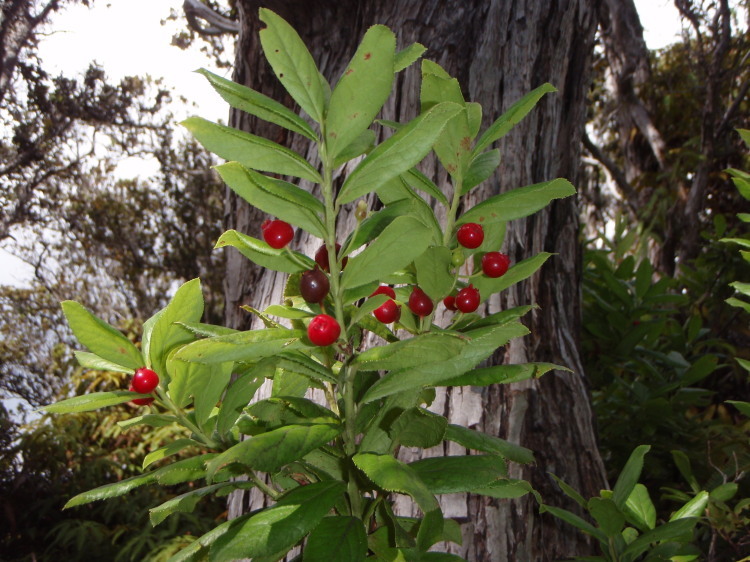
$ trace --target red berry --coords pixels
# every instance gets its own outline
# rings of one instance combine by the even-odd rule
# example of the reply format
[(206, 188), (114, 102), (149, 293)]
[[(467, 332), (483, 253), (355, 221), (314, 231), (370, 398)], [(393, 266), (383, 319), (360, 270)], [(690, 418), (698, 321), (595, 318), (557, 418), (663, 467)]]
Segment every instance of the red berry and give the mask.
[(273, 248), (278, 249), (282, 248), (288, 244), (294, 237), (294, 229), (286, 222), (279, 220), (266, 220), (261, 225), (263, 237), (266, 243)]
[(420, 288), (415, 287), (409, 298), (408, 304), (411, 311), (419, 317), (424, 317), (429, 315), (433, 311), (434, 305), (430, 298)]
[(507, 255), (499, 252), (488, 252), (483, 256), (481, 261), (482, 265), (482, 270), (487, 277), (494, 278), (500, 277), (506, 273), (509, 267), (510, 259)]
[(313, 344), (319, 346), (327, 346), (332, 344), (339, 338), (341, 331), (339, 323), (331, 316), (324, 314), (320, 314), (312, 319), (307, 329), (308, 337)]
[(467, 223), (460, 226), (457, 232), (457, 240), (459, 244), (467, 248), (472, 249), (478, 248), (482, 243), (484, 239), (484, 234), (482, 226), (476, 223)]
[(330, 288), (328, 277), (321, 270), (317, 268), (303, 273), (300, 280), (300, 292), (305, 301), (309, 303), (319, 303), (324, 300), (328, 293)]
[[(137, 398), (132, 400), (131, 402), (136, 405), (140, 406), (147, 405), (151, 404), (154, 400), (153, 396), (147, 398)], [(132, 385), (131, 385), (129, 389), (130, 391), (135, 392), (135, 391)]]
[(382, 323), (387, 324), (394, 322), (400, 319), (401, 311), (401, 307), (395, 303), (397, 302), (390, 300), (396, 297), (395, 292), (389, 285), (381, 285), (369, 296), (372, 297), (381, 294), (387, 295), (391, 298), (382, 305), (373, 311), (373, 315)]
[(369, 296), (372, 297), (379, 294), (384, 294), (388, 296), (392, 299), (396, 298), (395, 292), (390, 286), (386, 285), (381, 285)]
[(456, 311), (457, 309), (455, 304), (455, 300), (456, 300), (454, 296), (447, 296), (443, 301), (443, 303), (447, 310)]
[(393, 300), (389, 300), (373, 311), (373, 315), (383, 324), (389, 324), (399, 320), (401, 315), (401, 307)]
[[(327, 248), (324, 243), (316, 252), (314, 258), (315, 261), (322, 270), (326, 272), (330, 272), (329, 260)], [(343, 270), (346, 265), (348, 261), (348, 257), (345, 257), (342, 262), (341, 269)], [(336, 242), (335, 247), (336, 253), (338, 254), (341, 248), (340, 244)]]
[(462, 312), (467, 313), (474, 312), (478, 307), (480, 303), (480, 294), (478, 290), (471, 285), (459, 291), (455, 298), (455, 307)]
[(155, 372), (147, 368), (143, 367), (135, 371), (131, 385), (135, 392), (142, 394), (149, 394), (159, 385), (159, 377)]

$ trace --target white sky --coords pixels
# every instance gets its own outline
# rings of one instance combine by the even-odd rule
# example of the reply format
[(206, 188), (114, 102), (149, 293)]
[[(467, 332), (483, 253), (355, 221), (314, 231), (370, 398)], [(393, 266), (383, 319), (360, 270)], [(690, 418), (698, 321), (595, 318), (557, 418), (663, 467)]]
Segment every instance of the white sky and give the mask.
[[(76, 4), (55, 15), (49, 33), (41, 42), (39, 52), (46, 69), (52, 74), (80, 75), (94, 59), (103, 67), (111, 81), (116, 81), (125, 76), (148, 74), (154, 78), (163, 78), (165, 84), (196, 103), (197, 107), (189, 107), (176, 103), (172, 110), (179, 121), (191, 114), (198, 114), (206, 118), (226, 120), (228, 111), (225, 104), (208, 85), (206, 80), (192, 71), (204, 66), (215, 72), (229, 77), (229, 71), (220, 71), (196, 48), (184, 51), (170, 45), (171, 38), (182, 22), (169, 22), (163, 27), (160, 22), (169, 15), (171, 9), (182, 10), (182, 0), (98, 0), (91, 9)], [(679, 39), (680, 20), (671, 0), (635, 0), (644, 27), (649, 48), (661, 48)], [(32, 269), (0, 248), (0, 284), (22, 285), (30, 278)], [(152, 162), (133, 160), (123, 163), (122, 170), (124, 174), (148, 176), (155, 169)]]

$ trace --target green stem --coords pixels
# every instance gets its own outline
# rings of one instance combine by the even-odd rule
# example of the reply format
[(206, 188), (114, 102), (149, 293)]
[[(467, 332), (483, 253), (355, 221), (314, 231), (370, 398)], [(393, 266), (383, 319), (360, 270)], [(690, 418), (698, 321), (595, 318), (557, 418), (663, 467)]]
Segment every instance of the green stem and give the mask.
[(176, 406), (164, 391), (159, 388), (157, 392), (161, 400), (164, 404), (179, 420), (182, 425), (194, 433), (194, 435), (208, 447), (215, 450), (221, 450), (221, 445), (209, 437), (195, 424), (189, 420), (182, 410)]
[(252, 471), (248, 471), (248, 475), (250, 480), (263, 492), (270, 497), (275, 500), (280, 496), (280, 493), (272, 488), (268, 485)]
[[(351, 459), (356, 453), (356, 438), (357, 434), (356, 429), (356, 403), (354, 393), (355, 380), (358, 367), (350, 365), (346, 365), (342, 368), (346, 370), (343, 379), (344, 416), (345, 427), (343, 435), (344, 450), (347, 456)], [(358, 516), (362, 513), (362, 503), (361, 493), (356, 481), (356, 470), (352, 461), (351, 462), (348, 475), (347, 490), (353, 515)]]

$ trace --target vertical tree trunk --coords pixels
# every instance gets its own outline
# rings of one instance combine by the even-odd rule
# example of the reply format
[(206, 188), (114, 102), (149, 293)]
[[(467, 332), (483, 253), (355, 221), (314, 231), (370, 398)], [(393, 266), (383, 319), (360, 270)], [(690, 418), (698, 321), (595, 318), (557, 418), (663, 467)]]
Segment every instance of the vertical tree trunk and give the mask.
[[(485, 127), (525, 93), (547, 81), (560, 90), (547, 98), (500, 145), (504, 160), (497, 174), (472, 196), (471, 206), (495, 193), (561, 176), (576, 182), (595, 24), (596, 0), (531, 0), (511, 2), (503, 0), (421, 0), (338, 2), (289, 0), (264, 3), (294, 25), (310, 49), (323, 74), (335, 83), (368, 25), (383, 23), (397, 32), (400, 48), (417, 40), (429, 48), (425, 56), (443, 65), (464, 87), (466, 99), (483, 104)], [(538, 215), (509, 224), (505, 248), (515, 262), (543, 250), (557, 253), (539, 276), (490, 300), (490, 311), (527, 303), (540, 305), (527, 319), (533, 334), (497, 352), (495, 362), (553, 361), (571, 368), (575, 373), (556, 372), (529, 383), (470, 390), (449, 388), (434, 404), (451, 419), (533, 448), (538, 462), (531, 468), (513, 468), (514, 476), (530, 479), (549, 504), (564, 504), (547, 473), (552, 471), (588, 496), (607, 486), (597, 449), (579, 353), (580, 254), (576, 200), (572, 198), (558, 202)], [(451, 549), (471, 560), (552, 560), (588, 552), (588, 543), (571, 528), (538, 514), (533, 497), (509, 502), (485, 498), (449, 496), (443, 504), (447, 515), (464, 521), (464, 546)], [(227, 254), (226, 321), (231, 327), (249, 329), (254, 321), (238, 307), (244, 303), (259, 308), (280, 300), (283, 277), (256, 267), (234, 252)], [(257, 2), (249, 0), (237, 1), (241, 26), (234, 79), (290, 105), (262, 56), (258, 36)], [(382, 118), (404, 121), (414, 117), (418, 108), (419, 70), (416, 64), (398, 76), (394, 93), (383, 110)], [(315, 161), (306, 144), (275, 127), (233, 111), (230, 124), (285, 143)], [(257, 236), (264, 217), (229, 193), (226, 205), (226, 226)], [(295, 247), (311, 255), (320, 244), (319, 240), (297, 239)], [(229, 511), (234, 515), (246, 508), (247, 498), (236, 496)], [(438, 168), (434, 159), (428, 159), (422, 168), (429, 174)], [(340, 227), (345, 233), (354, 218), (344, 215)], [(446, 184), (445, 172), (437, 173), (438, 184)], [(447, 446), (426, 454), (443, 454), (451, 449)]]

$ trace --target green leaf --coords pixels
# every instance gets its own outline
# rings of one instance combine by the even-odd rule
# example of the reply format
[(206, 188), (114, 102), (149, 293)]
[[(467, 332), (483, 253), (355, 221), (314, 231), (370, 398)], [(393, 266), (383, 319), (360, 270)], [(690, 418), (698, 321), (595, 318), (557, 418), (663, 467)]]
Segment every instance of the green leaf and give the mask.
[(222, 234), (214, 248), (233, 246), (254, 263), (264, 268), (287, 273), (295, 273), (315, 268), (315, 262), (307, 256), (296, 252), (292, 252), (297, 259), (290, 257), (286, 249), (274, 249), (264, 242), (233, 230), (229, 230)]
[(104, 359), (93, 353), (80, 351), (76, 351), (74, 354), (78, 362), (82, 367), (96, 370), (117, 372), (129, 374), (134, 373), (132, 368), (125, 367)]
[(178, 439), (165, 446), (155, 450), (146, 455), (143, 461), (142, 467), (144, 470), (153, 463), (173, 455), (188, 447), (200, 447), (201, 444), (191, 439)]
[(542, 252), (515, 264), (502, 276), (498, 278), (490, 278), (482, 275), (472, 279), (474, 285), (479, 291), (483, 301), (489, 298), (492, 294), (500, 292), (517, 283), (530, 277), (539, 270), (542, 266), (553, 254)]
[(737, 493), (739, 487), (736, 482), (728, 482), (718, 486), (712, 490), (709, 495), (712, 500), (720, 502), (726, 502), (732, 499)]
[(169, 385), (169, 396), (178, 407), (184, 407), (190, 402), (189, 397), (194, 397), (195, 415), (197, 423), (202, 426), (210, 416), (214, 407), (224, 392), (231, 378), (233, 363), (229, 362), (208, 363), (188, 362), (176, 359), (174, 354), (168, 362), (168, 370), (173, 374), (173, 379)]
[(580, 493), (573, 488), (565, 482), (560, 478), (550, 472), (548, 476), (552, 477), (566, 495), (575, 501), (581, 508), (587, 509), (587, 502)]
[(369, 129), (367, 129), (360, 134), (357, 138), (338, 154), (334, 161), (333, 167), (337, 168), (350, 160), (360, 156), (369, 151), (374, 147), (376, 138), (375, 132)]
[(608, 546), (608, 538), (606, 534), (578, 516), (567, 510), (547, 505), (542, 505), (539, 512), (548, 512), (562, 520), (572, 525), (600, 541), (606, 549)]
[[(163, 377), (169, 372), (166, 365), (169, 352), (176, 347), (185, 344), (194, 340), (194, 335), (176, 322), (197, 322), (201, 319), (204, 309), (203, 295), (199, 279), (194, 279), (183, 284), (176, 292), (168, 304), (156, 317), (149, 330), (148, 360), (150, 367)], [(164, 383), (169, 381), (164, 379)]]
[(206, 77), (211, 85), (230, 106), (300, 134), (313, 141), (317, 141), (317, 135), (305, 120), (283, 105), (264, 95), (245, 86), (219, 76), (204, 69), (199, 69), (198, 73)]
[(390, 434), (393, 440), (404, 446), (411, 447), (429, 448), (437, 445), (443, 441), (448, 422), (444, 417), (417, 407), (406, 410), (395, 420), (390, 429)]
[(555, 369), (565, 371), (569, 369), (548, 363), (527, 363), (529, 364), (509, 365), (501, 365), (476, 369), (468, 372), (458, 377), (441, 382), (440, 386), (487, 386), (493, 384), (508, 384), (518, 382), (532, 378), (538, 378), (550, 371)]
[(264, 381), (264, 377), (256, 375), (253, 370), (242, 375), (233, 382), (228, 388), (221, 405), (218, 416), (216, 429), (220, 435), (224, 435), (230, 431), (244, 408), (251, 400)]
[(523, 480), (511, 479), (498, 479), (492, 483), (469, 490), (470, 493), (492, 497), (499, 499), (512, 499), (521, 497), (529, 493), (534, 494), (538, 502), (541, 503), (541, 498), (538, 493), (534, 490), (529, 482)]
[(254, 436), (231, 447), (212, 460), (209, 464), (208, 471), (209, 477), (213, 476), (219, 468), (227, 464), (235, 462), (242, 464), (252, 469), (267, 472), (273, 472), (283, 466), (301, 458), (311, 451), (333, 439), (340, 434), (342, 430), (340, 426), (329, 424), (321, 425), (289, 425), (280, 427), (271, 431)]
[(446, 123), (462, 109), (458, 104), (441, 103), (416, 118), (374, 149), (347, 178), (339, 193), (337, 201), (339, 205), (351, 202), (359, 197), (376, 190), (389, 180), (396, 177), (412, 168), (427, 155)]
[(373, 240), (379, 236), (387, 226), (400, 216), (413, 214), (416, 203), (408, 199), (402, 199), (372, 214), (360, 223), (359, 227), (350, 233), (342, 247), (342, 256), (347, 256), (365, 244)]
[(367, 553), (367, 537), (363, 523), (358, 517), (344, 516), (325, 517), (311, 533), (307, 540), (303, 555), (302, 562), (359, 562), (365, 560)]
[[(691, 464), (688, 456), (683, 451), (677, 450), (672, 450), (671, 453), (675, 464), (683, 477), (690, 486), (692, 490), (696, 493), (700, 491), (700, 487), (695, 476), (692, 471)], [(750, 412), (749, 408), (747, 412)]]
[(416, 168), (413, 168), (400, 175), (401, 178), (407, 185), (413, 189), (422, 191), (433, 197), (447, 207), (450, 205), (447, 198), (437, 186), (426, 176)]
[(493, 455), (473, 455), (469, 456), (451, 456), (426, 458), (408, 464), (417, 473), (432, 494), (443, 494), (468, 492), (476, 488), (481, 488), (507, 475), (506, 464), (501, 457)]
[(102, 486), (79, 494), (69, 500), (65, 505), (63, 509), (69, 508), (104, 499), (108, 499), (122, 495), (140, 486), (156, 482), (165, 485), (171, 485), (201, 478), (206, 474), (205, 463), (215, 456), (215, 454), (205, 454), (170, 464), (154, 471)]
[(152, 427), (164, 427), (169, 426), (177, 422), (177, 417), (169, 415), (157, 414), (146, 414), (144, 415), (138, 416), (117, 422), (117, 424), (120, 428), (125, 429), (139, 425), (146, 425)]
[(646, 445), (639, 445), (631, 454), (615, 484), (612, 498), (618, 508), (622, 509), (633, 490), (640, 476), (643, 465), (643, 460), (646, 453), (650, 450), (650, 446)]
[(322, 178), (315, 168), (301, 156), (292, 150), (267, 139), (230, 127), (214, 123), (199, 117), (191, 117), (179, 123), (184, 127), (194, 136), (203, 147), (227, 161), (236, 161), (248, 168), (266, 172), (297, 177), (317, 183), (322, 183)]
[(301, 340), (305, 335), (304, 330), (294, 330), (283, 328), (265, 329), (248, 331), (196, 341), (180, 349), (175, 355), (175, 360), (203, 363), (217, 363), (237, 361), (256, 361), (265, 357), (272, 356), (283, 351), (290, 351), (303, 345)]
[(750, 417), (750, 402), (739, 401), (731, 400), (727, 400), (726, 402), (735, 406), (744, 416)]
[(278, 368), (304, 376), (312, 380), (322, 383), (336, 383), (338, 379), (330, 369), (319, 363), (312, 358), (300, 352), (286, 352), (277, 356), (276, 365)]
[(229, 482), (223, 482), (192, 490), (170, 499), (156, 507), (150, 509), (149, 512), (151, 525), (154, 527), (158, 525), (171, 515), (175, 513), (191, 513), (195, 508), (200, 499), (206, 496), (224, 488), (228, 488), (249, 487), (249, 483)]
[(687, 518), (674, 521), (671, 521), (643, 534), (629, 545), (622, 553), (623, 559), (635, 560), (640, 555), (651, 547), (652, 543), (673, 540), (678, 540), (687, 534), (691, 534), (697, 520), (694, 518)]
[(333, 481), (325, 481), (295, 488), (283, 496), (276, 504), (253, 515), (239, 524), (231, 526), (213, 542), (210, 551), (210, 560), (231, 560), (243, 558), (256, 558), (284, 552), (316, 527), (342, 495), (347, 487), (343, 482)]
[(358, 369), (367, 371), (382, 370), (392, 370), (418, 366), (427, 363), (441, 363), (453, 357), (460, 352), (465, 345), (464, 341), (454, 336), (435, 333), (428, 333), (394, 343), (389, 345), (370, 348), (360, 354), (354, 359), (353, 363), (358, 365)]
[(671, 522), (687, 518), (696, 518), (702, 516), (705, 509), (708, 504), (709, 498), (709, 493), (706, 491), (702, 491), (693, 498), (680, 508), (680, 509), (673, 513), (669, 520)]
[(419, 43), (414, 43), (397, 52), (394, 59), (394, 72), (398, 72), (408, 67), (419, 59), (427, 49), (425, 46)]
[(567, 197), (576, 194), (575, 189), (569, 181), (563, 178), (558, 178), (549, 181), (514, 189), (489, 198), (483, 201), (470, 209), (457, 220), (457, 226), (469, 222), (489, 224), (499, 222), (504, 222), (528, 216), (547, 206), (553, 200)]
[(131, 400), (135, 398), (141, 398), (144, 396), (136, 392), (124, 391), (111, 391), (107, 392), (96, 392), (74, 397), (41, 407), (40, 409), (50, 413), (75, 413), (96, 410), (105, 407), (120, 404)]
[(75, 336), (81, 344), (87, 347), (96, 355), (110, 362), (135, 370), (145, 365), (141, 352), (136, 348), (134, 344), (119, 331), (95, 316), (80, 304), (73, 301), (63, 301), (61, 305), (65, 316)]
[(750, 130), (746, 129), (738, 128), (736, 130), (743, 140), (748, 147), (750, 148)]
[(503, 439), (457, 425), (449, 424), (446, 430), (445, 439), (455, 442), (469, 449), (476, 450), (488, 453), (497, 454), (509, 460), (524, 464), (528, 464), (534, 462), (534, 457), (532, 451), (521, 446), (507, 441)]
[(297, 33), (286, 21), (270, 10), (261, 7), (260, 20), (268, 26), (260, 32), (261, 44), (266, 58), (286, 90), (307, 114), (319, 123), (323, 122), (328, 95), (329, 86), (319, 71), (312, 57)]
[(472, 189), (489, 178), (500, 165), (501, 157), (499, 149), (496, 149), (480, 154), (474, 157), (470, 164), (463, 182), (461, 194), (464, 195)]
[(550, 84), (546, 83), (526, 95), (510, 107), (505, 113), (489, 126), (479, 139), (474, 149), (474, 154), (478, 154), (491, 144), (501, 138), (511, 130), (516, 124), (522, 120), (545, 94), (558, 91), (555, 87)]
[(314, 312), (291, 307), (284, 305), (269, 305), (264, 312), (266, 315), (289, 319), (302, 319), (311, 318), (316, 315)]
[(369, 127), (390, 94), (394, 76), (394, 58), (396, 46), (396, 37), (390, 29), (382, 25), (375, 25), (368, 29), (362, 41), (332, 93), (328, 112), (325, 123), (326, 145), (329, 158), (333, 159), (346, 148), (365, 130)]
[(656, 523), (656, 511), (647, 488), (641, 483), (635, 485), (624, 506), (623, 511), (629, 522), (643, 531), (647, 531), (654, 528)]
[(226, 184), (236, 193), (251, 205), (269, 214), (307, 231), (317, 237), (325, 237), (325, 228), (320, 217), (325, 213), (323, 204), (315, 197), (306, 191), (290, 183), (270, 178), (251, 170), (236, 162), (231, 162), (215, 167)]
[(590, 513), (602, 531), (609, 537), (613, 537), (621, 532), (625, 523), (625, 517), (611, 499), (593, 497), (588, 504)]
[(380, 279), (384, 276), (407, 266), (426, 249), (432, 238), (432, 231), (420, 221), (410, 216), (402, 216), (392, 221), (375, 240), (361, 253), (350, 260), (341, 278), (341, 287), (345, 289), (359, 286)]
[(419, 286), (433, 301), (437, 301), (448, 295), (454, 284), (454, 277), (450, 271), (452, 254), (451, 250), (444, 246), (431, 246), (414, 260), (414, 264), (417, 272), (417, 279)]
[[(415, 388), (441, 385), (443, 381), (452, 379), (472, 369), (480, 362), (488, 357), (500, 346), (504, 345), (511, 339), (528, 334), (528, 329), (517, 321), (507, 324), (477, 330), (474, 334), (467, 332), (467, 343), (459, 354), (440, 362), (431, 361), (420, 365), (393, 370), (384, 376), (370, 388), (362, 399), (364, 403), (396, 393)], [(387, 347), (399, 345), (393, 344)]]

